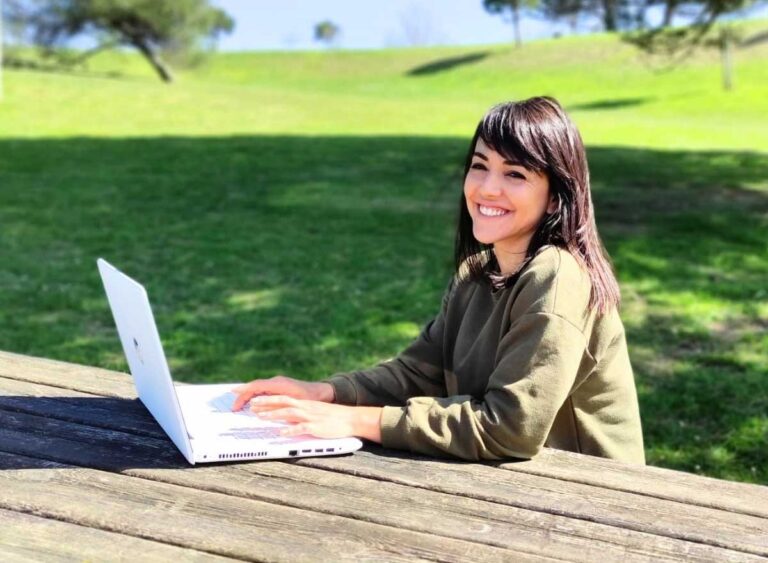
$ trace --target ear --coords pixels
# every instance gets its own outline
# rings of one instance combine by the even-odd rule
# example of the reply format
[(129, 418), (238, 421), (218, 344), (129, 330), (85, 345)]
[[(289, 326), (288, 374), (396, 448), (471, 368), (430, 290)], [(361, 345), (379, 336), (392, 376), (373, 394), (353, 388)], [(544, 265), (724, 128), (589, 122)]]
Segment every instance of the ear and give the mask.
[(553, 213), (558, 209), (557, 200), (554, 194), (550, 195), (550, 200), (546, 211), (549, 215)]

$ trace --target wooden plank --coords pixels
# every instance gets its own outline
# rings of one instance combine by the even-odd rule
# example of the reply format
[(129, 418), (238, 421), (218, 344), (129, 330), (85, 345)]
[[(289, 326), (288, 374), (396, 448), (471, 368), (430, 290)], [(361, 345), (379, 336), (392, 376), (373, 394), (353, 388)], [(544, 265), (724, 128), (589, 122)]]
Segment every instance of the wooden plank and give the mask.
[(0, 377), (0, 409), (33, 414), (41, 414), (62, 420), (70, 420), (76, 422), (84, 422), (89, 425), (160, 438), (166, 438), (166, 434), (139, 400), (104, 396), (76, 391), (70, 389), (37, 384), (31, 382)]
[(409, 486), (357, 477), (349, 474), (303, 467), (294, 462), (267, 462), (189, 469), (169, 442), (148, 437), (140, 439), (129, 433), (121, 444), (122, 433), (19, 413), (0, 412), (0, 450), (104, 469), (162, 482), (238, 496), (420, 532), (570, 560), (591, 561), (599, 557), (633, 560), (663, 559), (710, 560), (743, 560), (747, 556), (742, 553), (565, 516), (428, 490), (413, 489)]
[(362, 559), (401, 561), (462, 561), (470, 557), (485, 561), (508, 561), (513, 558), (529, 561), (548, 560), (533, 554), (517, 553), (481, 544), (404, 530), (332, 515), (122, 475), (86, 468), (77, 467), (0, 452), (0, 507), (99, 529), (185, 547), (214, 554), (248, 560), (285, 561), (358, 561)]
[(656, 467), (623, 463), (608, 459), (545, 448), (542, 453), (531, 460), (498, 464), (502, 469), (521, 472), (623, 491), (628, 491), (653, 497), (768, 518), (768, 487), (754, 484), (732, 482)]
[[(528, 461), (499, 464), (503, 469), (617, 490), (684, 503), (762, 517), (768, 517), (768, 487), (720, 480), (659, 468), (626, 464), (610, 460), (549, 449), (545, 449), (536, 459)], [(116, 397), (135, 398), (135, 393), (128, 375), (101, 369), (20, 355), (0, 351), (0, 375), (30, 382), (46, 383), (80, 391)]]
[(68, 421), (23, 413), (0, 410), (0, 450), (44, 459), (63, 460), (87, 467), (103, 468), (113, 471), (121, 471), (127, 468), (143, 467), (168, 469), (189, 467), (188, 463), (169, 439), (157, 439), (124, 432), (74, 423)]
[(531, 551), (548, 556), (573, 561), (591, 562), (599, 559), (629, 561), (667, 560), (704, 561), (737, 561), (762, 559), (739, 552), (617, 528), (596, 523), (486, 502), (475, 499), (425, 490), (379, 481), (372, 484), (370, 480), (338, 473), (283, 463), (256, 463), (227, 468), (204, 468), (205, 476), (184, 472), (140, 471), (144, 476), (166, 480), (192, 487), (212, 487), (232, 495), (242, 494), (248, 483), (258, 482), (258, 495), (275, 502), (301, 506), (321, 512), (328, 512), (367, 521), (449, 537), (477, 541), (513, 550)]
[(358, 452), (353, 456), (333, 458), (308, 458), (295, 461), (299, 465), (332, 470), (364, 477), (499, 503), (531, 510), (561, 515), (628, 529), (760, 555), (768, 557), (768, 519), (682, 503), (577, 483), (511, 471), (500, 471), (492, 465), (466, 463), (425, 458), (419, 458), (379, 448), (369, 447), (370, 451)]
[(165, 563), (171, 560), (180, 560), (194, 562), (219, 562), (234, 561), (232, 559), (143, 539), (36, 516), (29, 514), (0, 509), (0, 559), (5, 563), (27, 563), (31, 561), (44, 561), (48, 562), (65, 561), (135, 561), (139, 555), (142, 562), (153, 563)]
[(137, 397), (131, 378), (127, 374), (76, 364), (27, 356), (0, 351), (0, 376), (8, 378), (37, 383), (107, 396), (133, 399)]

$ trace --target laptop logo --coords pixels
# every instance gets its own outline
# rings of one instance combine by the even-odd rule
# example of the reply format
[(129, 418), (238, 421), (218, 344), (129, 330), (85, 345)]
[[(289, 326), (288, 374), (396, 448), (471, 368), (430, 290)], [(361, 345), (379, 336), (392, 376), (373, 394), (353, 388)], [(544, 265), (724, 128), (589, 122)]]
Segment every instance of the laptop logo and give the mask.
[(133, 342), (135, 351), (138, 358), (143, 365), (144, 363), (139, 346), (139, 344), (135, 337), (134, 339), (133, 337)]

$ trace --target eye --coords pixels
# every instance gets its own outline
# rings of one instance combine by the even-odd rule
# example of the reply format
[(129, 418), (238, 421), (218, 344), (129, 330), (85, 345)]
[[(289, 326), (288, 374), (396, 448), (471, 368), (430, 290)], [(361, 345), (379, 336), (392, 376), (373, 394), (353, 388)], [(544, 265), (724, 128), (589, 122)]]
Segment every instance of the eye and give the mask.
[(522, 173), (514, 171), (511, 171), (506, 174), (509, 177), (516, 179), (526, 180), (526, 178)]
[(472, 169), (479, 170), (486, 170), (486, 166), (482, 163), (480, 162), (476, 162), (472, 164), (470, 168)]

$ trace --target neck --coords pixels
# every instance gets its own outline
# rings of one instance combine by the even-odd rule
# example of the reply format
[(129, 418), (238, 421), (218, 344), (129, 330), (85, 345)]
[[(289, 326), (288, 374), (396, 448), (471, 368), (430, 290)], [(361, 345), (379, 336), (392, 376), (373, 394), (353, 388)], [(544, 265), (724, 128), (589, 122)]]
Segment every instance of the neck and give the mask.
[(508, 275), (516, 272), (524, 261), (526, 256), (526, 250), (518, 251), (511, 251), (502, 249), (494, 245), (494, 253), (502, 275)]
[(514, 240), (508, 239), (500, 241), (492, 246), (502, 275), (508, 275), (516, 272), (525, 260), (528, 248), (533, 237), (533, 232), (526, 237)]

